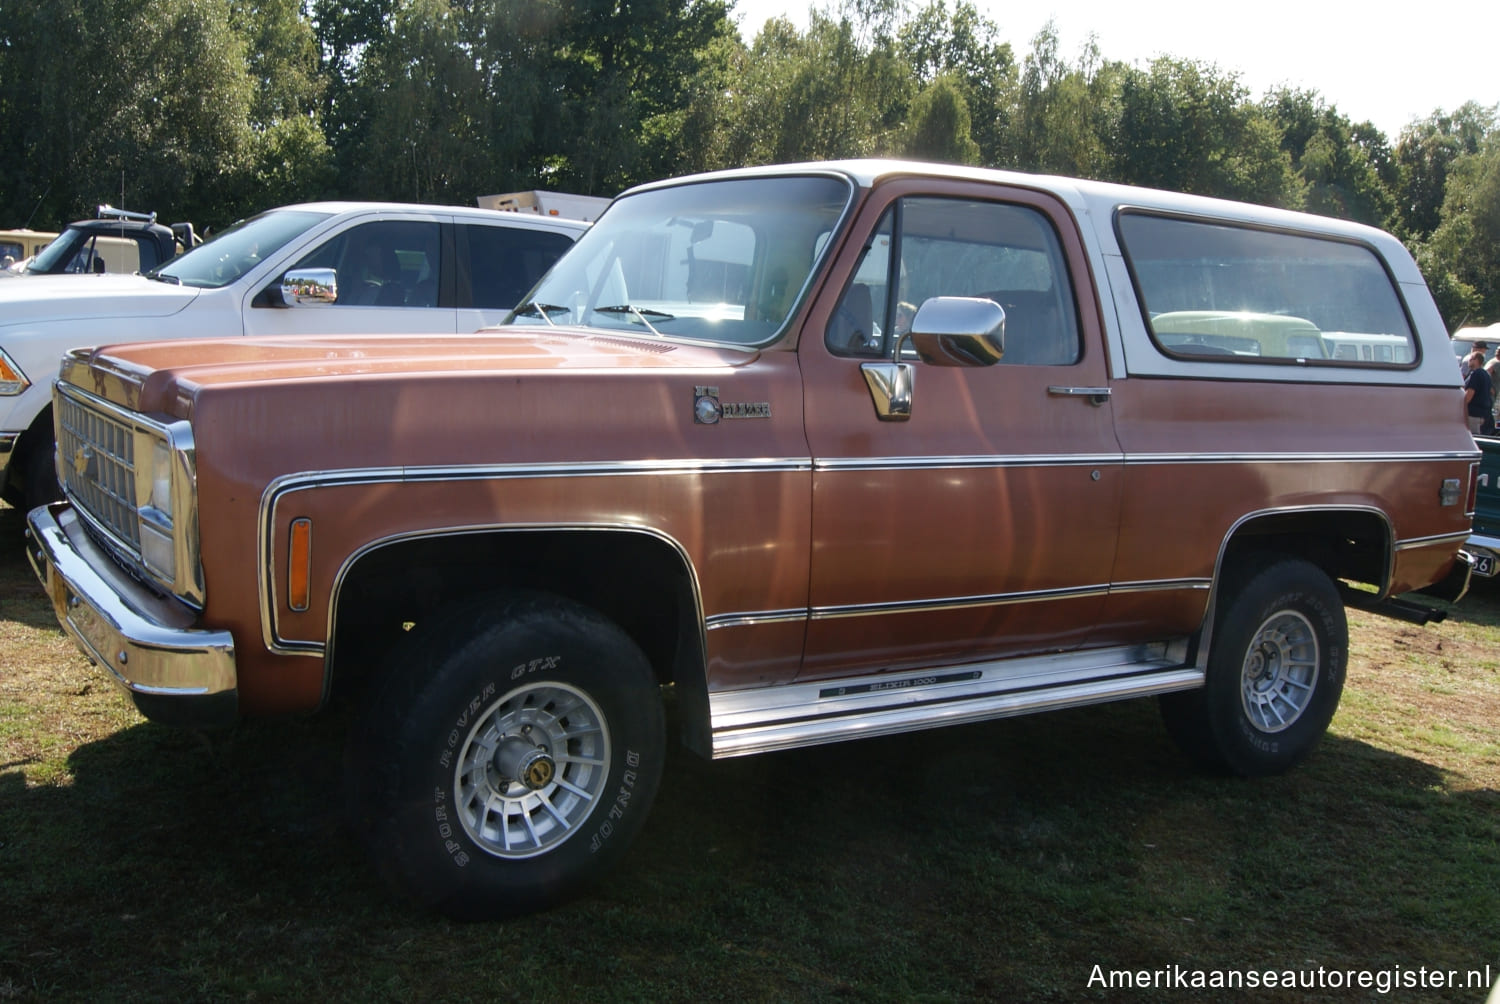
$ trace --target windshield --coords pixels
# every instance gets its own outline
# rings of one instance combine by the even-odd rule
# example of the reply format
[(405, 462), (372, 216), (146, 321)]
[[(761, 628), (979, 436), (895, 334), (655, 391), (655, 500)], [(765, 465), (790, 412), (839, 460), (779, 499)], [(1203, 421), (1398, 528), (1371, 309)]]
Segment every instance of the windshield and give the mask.
[(852, 195), (850, 183), (834, 177), (778, 177), (699, 182), (622, 196), (552, 269), (506, 322), (571, 325), (744, 346), (765, 344), (777, 336), (806, 289), (819, 256)]
[(255, 267), (267, 256), (274, 253), (331, 214), (299, 210), (285, 211), (274, 210), (240, 222), (217, 234), (198, 247), (170, 261), (147, 275), (199, 288), (219, 288), (230, 284)]
[[(26, 267), (26, 271), (41, 274), (88, 271), (87, 264), (87, 256), (77, 254), (80, 247), (86, 240), (86, 236), (76, 229), (68, 228), (38, 253)], [(64, 265), (65, 259), (77, 259), (69, 262)]]

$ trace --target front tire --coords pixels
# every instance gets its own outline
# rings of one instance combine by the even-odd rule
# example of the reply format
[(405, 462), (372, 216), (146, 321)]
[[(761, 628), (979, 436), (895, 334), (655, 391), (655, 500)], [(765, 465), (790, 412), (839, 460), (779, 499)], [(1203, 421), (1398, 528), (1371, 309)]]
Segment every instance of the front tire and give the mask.
[(23, 511), (27, 512), (62, 498), (62, 491), (56, 474), (55, 445), (52, 435), (48, 434), (28, 445), (24, 455), (24, 470)]
[(1319, 567), (1301, 559), (1282, 558), (1262, 561), (1226, 582), (1228, 591), (1214, 626), (1204, 688), (1164, 696), (1160, 704), (1169, 732), (1184, 751), (1212, 769), (1250, 777), (1282, 773), (1306, 758), (1321, 740), (1337, 708), (1345, 677), (1347, 657), (1347, 625), (1342, 602), (1332, 580)]
[(587, 609), (556, 598), (521, 597), (469, 606), (414, 637), (397, 651), (389, 678), (355, 729), (346, 763), (352, 820), (396, 889), (424, 905), (458, 919), (490, 919), (549, 908), (594, 883), (616, 862), (644, 821), (660, 779), (665, 743), (659, 688), (644, 654), (620, 629)]

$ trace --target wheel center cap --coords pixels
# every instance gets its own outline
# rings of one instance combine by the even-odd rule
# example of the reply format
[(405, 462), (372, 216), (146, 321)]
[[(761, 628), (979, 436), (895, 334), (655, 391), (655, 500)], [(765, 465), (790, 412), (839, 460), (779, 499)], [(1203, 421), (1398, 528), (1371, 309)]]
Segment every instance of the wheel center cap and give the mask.
[(519, 737), (511, 737), (503, 741), (496, 750), (493, 760), (494, 769), (504, 778), (515, 781), (531, 791), (537, 791), (552, 783), (556, 774), (556, 763), (546, 749)]
[(545, 752), (538, 750), (536, 756), (530, 758), (523, 771), (520, 779), (525, 786), (534, 791), (546, 787), (553, 779), (555, 775), (555, 763)]

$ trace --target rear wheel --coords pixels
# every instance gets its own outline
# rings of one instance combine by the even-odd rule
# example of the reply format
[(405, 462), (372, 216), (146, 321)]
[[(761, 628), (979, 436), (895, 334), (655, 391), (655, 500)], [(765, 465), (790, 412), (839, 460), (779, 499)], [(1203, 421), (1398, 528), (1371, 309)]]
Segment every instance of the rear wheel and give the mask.
[(473, 605), (436, 624), (396, 652), (392, 674), (356, 727), (346, 762), (351, 819), (398, 890), (438, 911), (463, 919), (487, 919), (548, 908), (595, 882), (618, 859), (644, 821), (659, 782), (664, 752), (664, 729), (659, 690), (643, 653), (619, 628), (584, 608), (556, 599), (533, 597)]
[(1204, 688), (1164, 696), (1160, 706), (1172, 737), (1188, 753), (1210, 767), (1247, 776), (1281, 773), (1305, 758), (1318, 744), (1337, 708), (1343, 686), (1347, 656), (1347, 626), (1342, 602), (1332, 580), (1317, 566), (1298, 558), (1262, 560), (1226, 582), (1227, 590), (1214, 626)]

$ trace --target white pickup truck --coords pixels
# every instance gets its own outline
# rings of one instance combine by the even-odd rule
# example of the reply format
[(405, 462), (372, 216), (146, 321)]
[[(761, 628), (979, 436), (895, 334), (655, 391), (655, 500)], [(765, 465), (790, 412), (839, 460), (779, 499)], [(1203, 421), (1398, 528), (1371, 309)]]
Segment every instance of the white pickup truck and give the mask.
[(73, 347), (186, 337), (470, 332), (499, 322), (588, 225), (583, 220), (496, 212), (479, 208), (376, 203), (326, 202), (276, 208), (227, 228), (203, 245), (144, 275), (100, 276), (85, 284), (59, 276), (40, 276), (0, 286), (0, 496), (29, 509), (57, 497), (51, 391), (62, 356)]

